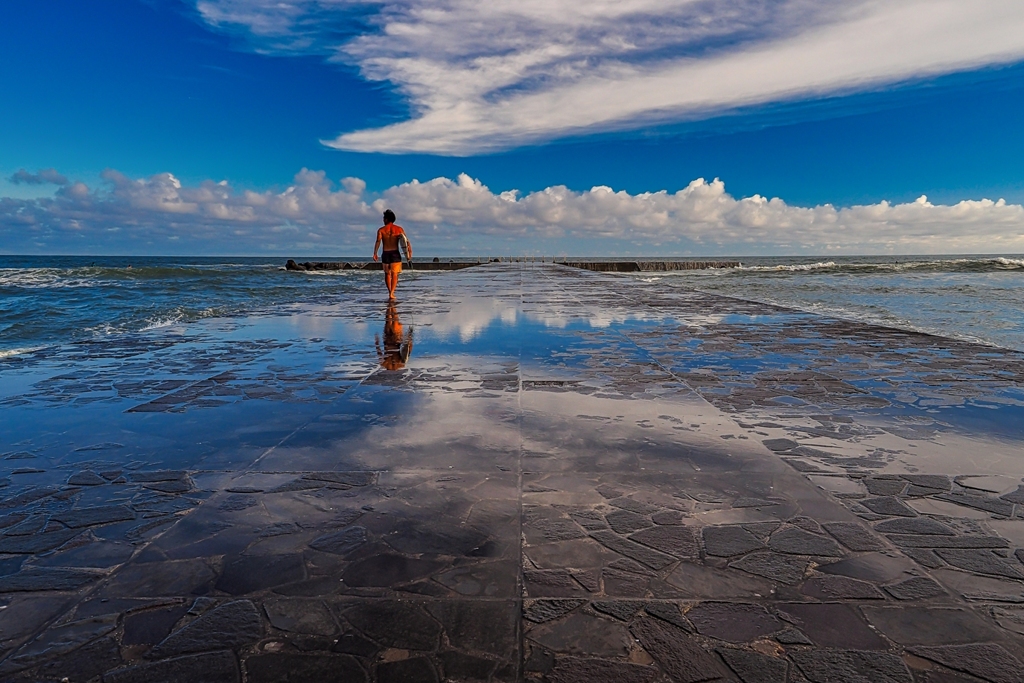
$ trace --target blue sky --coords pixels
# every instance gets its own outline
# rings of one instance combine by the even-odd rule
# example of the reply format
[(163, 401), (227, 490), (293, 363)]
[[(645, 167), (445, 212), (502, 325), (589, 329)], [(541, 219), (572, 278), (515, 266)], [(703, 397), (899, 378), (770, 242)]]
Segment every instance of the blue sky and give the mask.
[[(1023, 251), (1020, 204), (1024, 199), (1024, 11), (1002, 0), (983, 0), (965, 17), (948, 2), (837, 3), (830, 0), (740, 1), (627, 0), (616, 5), (597, 0), (585, 12), (570, 2), (468, 3), (421, 0), (363, 3), (346, 0), (204, 0), (200, 2), (105, 0), (94, 2), (9, 0), (0, 5), (0, 198), (0, 252), (98, 253), (117, 249), (140, 253), (338, 253), (355, 249), (375, 227), (381, 206), (391, 203), (423, 239), (428, 253), (493, 247), (537, 254), (587, 240), (592, 253), (713, 253)], [(222, 181), (230, 188), (211, 199), (201, 188)], [(67, 179), (62, 186), (37, 175), (46, 168)], [(324, 173), (319, 179), (294, 180), (303, 169)], [(705, 195), (717, 202), (711, 215), (698, 206)], [(879, 34), (858, 49), (866, 27)], [(307, 199), (286, 207), (288, 190)], [(707, 182), (681, 195), (699, 177)], [(463, 245), (467, 229), (479, 235)]]

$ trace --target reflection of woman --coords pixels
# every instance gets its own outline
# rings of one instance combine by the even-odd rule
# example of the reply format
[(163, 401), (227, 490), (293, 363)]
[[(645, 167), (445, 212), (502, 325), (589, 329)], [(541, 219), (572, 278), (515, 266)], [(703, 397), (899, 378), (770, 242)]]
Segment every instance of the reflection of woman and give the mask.
[(413, 346), (413, 332), (411, 327), (407, 335), (403, 335), (403, 327), (399, 318), (396, 305), (389, 301), (386, 312), (382, 344), (379, 336), (375, 335), (375, 345), (381, 366), (387, 370), (399, 370), (404, 368), (411, 354)]

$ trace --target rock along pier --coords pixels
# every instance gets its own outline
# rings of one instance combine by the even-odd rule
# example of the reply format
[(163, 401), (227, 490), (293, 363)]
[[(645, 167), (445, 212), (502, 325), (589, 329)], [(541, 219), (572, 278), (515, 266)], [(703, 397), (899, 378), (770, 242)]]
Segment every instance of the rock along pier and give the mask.
[(599, 272), (652, 272), (736, 268), (741, 266), (740, 261), (556, 261), (561, 265)]
[[(673, 271), (736, 268), (742, 265), (740, 261), (585, 261), (553, 260), (554, 264), (598, 272), (662, 272)], [(286, 263), (286, 270), (295, 271), (382, 270), (382, 263), (375, 262), (297, 262), (290, 258)], [(418, 261), (403, 264), (404, 269), (431, 271), (447, 271), (458, 270), (490, 262), (534, 262), (533, 257), (511, 257), (507, 259), (491, 259), (475, 262), (443, 262), (435, 259), (431, 262)]]

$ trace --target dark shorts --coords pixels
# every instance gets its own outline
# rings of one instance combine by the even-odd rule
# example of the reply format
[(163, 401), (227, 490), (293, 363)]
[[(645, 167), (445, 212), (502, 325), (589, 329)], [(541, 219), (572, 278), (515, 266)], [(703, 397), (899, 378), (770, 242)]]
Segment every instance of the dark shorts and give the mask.
[(402, 258), (400, 250), (383, 250), (381, 257), (382, 264), (401, 263)]

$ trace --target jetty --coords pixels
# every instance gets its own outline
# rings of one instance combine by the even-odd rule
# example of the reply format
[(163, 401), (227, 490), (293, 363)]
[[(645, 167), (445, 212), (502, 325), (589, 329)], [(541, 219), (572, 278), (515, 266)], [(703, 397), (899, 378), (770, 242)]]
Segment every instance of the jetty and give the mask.
[(1024, 353), (821, 315), (659, 282), (543, 262), (501, 260), (439, 277), (408, 278), (390, 305), (377, 277), (342, 278), (304, 302), (293, 298), (248, 316), (211, 317), (187, 324), (55, 344), (0, 360), (0, 607), (0, 681), (275, 683), (279, 681), (566, 683), (757, 682), (1022, 683), (1024, 676)]
[[(630, 261), (578, 260), (558, 260), (539, 257), (507, 257), (503, 258), (489, 258), (476, 261), (442, 261), (436, 258), (430, 261), (403, 262), (403, 269), (425, 271), (450, 271), (459, 270), (487, 263), (526, 263), (549, 262), (559, 265), (597, 272), (663, 272), (674, 271), (736, 268), (742, 265), (740, 261), (698, 261), (692, 260)], [(383, 267), (380, 262), (320, 262), (314, 261), (300, 262), (290, 259), (286, 262), (285, 269), (291, 271), (330, 271), (353, 270), (380, 271)]]
[(686, 270), (695, 270), (736, 268), (741, 266), (740, 261), (678, 261), (667, 260), (663, 261), (555, 261), (559, 265), (583, 269), (598, 272), (660, 272)]
[[(290, 258), (286, 263), (285, 269), (291, 271), (332, 271), (353, 270), (380, 271), (384, 268), (381, 262), (306, 262), (298, 263)], [(476, 262), (435, 261), (425, 261), (403, 262), (403, 270), (432, 271), (453, 271), (480, 265)]]

